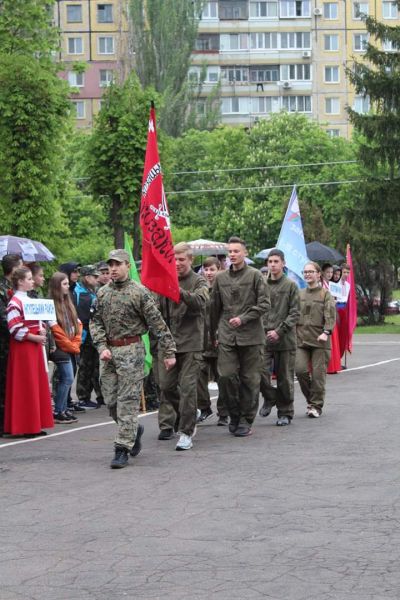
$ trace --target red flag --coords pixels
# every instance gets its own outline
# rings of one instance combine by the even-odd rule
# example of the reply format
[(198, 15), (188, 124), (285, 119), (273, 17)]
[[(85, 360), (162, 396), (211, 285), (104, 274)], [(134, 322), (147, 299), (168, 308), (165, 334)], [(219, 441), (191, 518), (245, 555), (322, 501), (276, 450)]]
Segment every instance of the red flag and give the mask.
[(357, 324), (357, 301), (355, 285), (354, 272), (351, 253), (350, 246), (351, 245), (347, 244), (346, 257), (346, 261), (350, 267), (350, 274), (348, 280), (350, 287), (348, 299), (346, 307), (347, 315), (347, 335), (346, 348), (350, 353), (352, 350), (352, 339), (354, 330)]
[(179, 302), (180, 296), (173, 244), (170, 229), (170, 219), (164, 189), (157, 142), (155, 112), (153, 104), (150, 113), (144, 171), (142, 183), (142, 190), (140, 216), (140, 222), (142, 230), (142, 258), (141, 283), (151, 290), (169, 298), (175, 302)]

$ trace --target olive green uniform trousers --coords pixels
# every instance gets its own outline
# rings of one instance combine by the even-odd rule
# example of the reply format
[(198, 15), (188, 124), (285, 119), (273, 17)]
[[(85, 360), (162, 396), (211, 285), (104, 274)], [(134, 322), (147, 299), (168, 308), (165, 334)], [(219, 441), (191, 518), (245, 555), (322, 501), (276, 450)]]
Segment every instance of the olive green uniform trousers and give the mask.
[(321, 414), (324, 403), (325, 394), (326, 372), (330, 357), (330, 348), (322, 348), (307, 346), (309, 347), (302, 346), (297, 348), (295, 370), (300, 386), (302, 392), (306, 399), (308, 405), (317, 408)]
[[(294, 415), (294, 377), (296, 354), (296, 350), (269, 350), (265, 348), (264, 353), (264, 357), (261, 375), (260, 388), (261, 393), (264, 399), (264, 407), (271, 409), (276, 405), (278, 417), (288, 416), (291, 420)], [(271, 383), (271, 377), (274, 370), (277, 378), (277, 387), (275, 388)]]

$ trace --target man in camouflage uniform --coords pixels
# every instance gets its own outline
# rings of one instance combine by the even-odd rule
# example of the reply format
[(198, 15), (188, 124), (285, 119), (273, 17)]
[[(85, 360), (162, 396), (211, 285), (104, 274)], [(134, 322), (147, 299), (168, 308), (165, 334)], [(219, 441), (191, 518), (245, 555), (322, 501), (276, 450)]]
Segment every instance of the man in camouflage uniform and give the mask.
[(218, 274), (215, 280), (211, 297), (210, 318), (210, 339), (218, 341), (218, 361), (219, 385), (230, 416), (229, 431), (237, 437), (244, 437), (252, 434), (251, 427), (257, 412), (264, 341), (262, 318), (269, 308), (269, 301), (262, 274), (257, 270), (247, 265), (245, 259), (247, 252), (244, 241), (237, 237), (231, 237), (228, 243), (228, 253), (231, 264), (229, 269)]
[(15, 269), (19, 268), (23, 264), (20, 256), (15, 254), (4, 255), (2, 261), (3, 277), (0, 278), (0, 437), (3, 433), (6, 376), (9, 346), (9, 334), (7, 322), (7, 315), (6, 311), (8, 303), (13, 293), (13, 289), (11, 283), (11, 277)]
[(101, 362), (101, 379), (103, 395), (112, 417), (118, 425), (118, 432), (115, 441), (115, 456), (111, 463), (111, 468), (122, 468), (128, 464), (128, 453), (135, 457), (140, 452), (143, 426), (138, 424), (138, 418), (144, 369), (145, 349), (140, 337), (150, 329), (157, 336), (164, 355), (164, 365), (167, 370), (175, 366), (175, 344), (170, 332), (155, 304), (149, 291), (139, 284), (129, 279), (129, 254), (123, 250), (112, 250), (109, 255), (108, 263), (110, 267), (112, 282), (99, 290), (97, 308), (90, 325), (90, 330), (93, 341), (98, 350)]

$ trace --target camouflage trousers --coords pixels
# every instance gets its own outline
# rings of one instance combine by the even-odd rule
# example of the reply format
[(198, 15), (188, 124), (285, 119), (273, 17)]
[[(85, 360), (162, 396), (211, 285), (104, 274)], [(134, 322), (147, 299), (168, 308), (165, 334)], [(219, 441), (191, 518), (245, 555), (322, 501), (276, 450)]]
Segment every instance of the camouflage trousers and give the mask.
[(84, 402), (91, 399), (91, 395), (93, 388), (96, 394), (96, 398), (102, 400), (103, 397), (99, 380), (99, 357), (98, 352), (94, 345), (90, 342), (86, 342), (81, 347), (79, 365), (77, 377), (76, 391), (79, 402)]
[(137, 435), (138, 417), (144, 374), (144, 362), (145, 352), (142, 342), (126, 346), (110, 348), (113, 358), (109, 361), (101, 361), (101, 386), (105, 402), (109, 410), (110, 415), (118, 425), (118, 431), (114, 443), (131, 450)]

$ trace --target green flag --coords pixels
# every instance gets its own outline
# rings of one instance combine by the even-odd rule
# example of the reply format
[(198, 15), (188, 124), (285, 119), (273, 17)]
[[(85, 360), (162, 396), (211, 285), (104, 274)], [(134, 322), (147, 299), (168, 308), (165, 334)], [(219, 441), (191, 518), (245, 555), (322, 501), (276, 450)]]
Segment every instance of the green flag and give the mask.
[[(128, 251), (130, 262), (130, 269), (129, 274), (131, 279), (136, 282), (140, 284), (140, 279), (132, 253), (129, 240), (129, 237), (125, 231), (124, 238), (124, 248), (127, 253)], [(145, 356), (145, 375), (147, 376), (151, 370), (152, 364), (152, 356), (150, 350), (149, 334), (145, 334), (141, 337), (144, 344), (146, 353)]]

